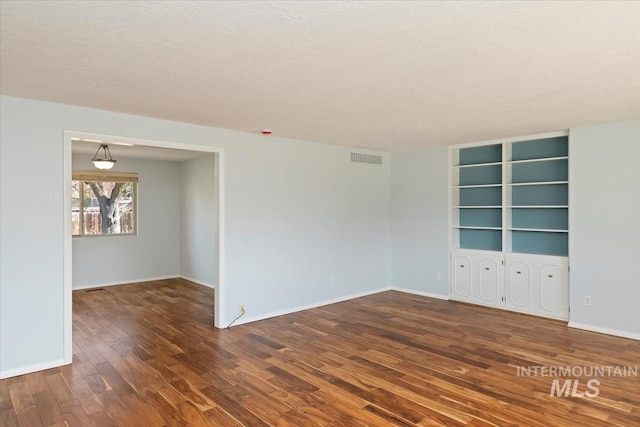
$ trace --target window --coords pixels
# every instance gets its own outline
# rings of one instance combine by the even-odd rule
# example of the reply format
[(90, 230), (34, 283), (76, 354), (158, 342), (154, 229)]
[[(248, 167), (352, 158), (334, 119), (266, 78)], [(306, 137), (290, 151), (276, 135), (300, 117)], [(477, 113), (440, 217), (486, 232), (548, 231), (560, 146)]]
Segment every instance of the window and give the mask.
[(136, 173), (122, 173), (106, 171), (74, 171), (72, 177), (72, 236), (135, 235), (136, 231), (136, 197), (138, 177)]

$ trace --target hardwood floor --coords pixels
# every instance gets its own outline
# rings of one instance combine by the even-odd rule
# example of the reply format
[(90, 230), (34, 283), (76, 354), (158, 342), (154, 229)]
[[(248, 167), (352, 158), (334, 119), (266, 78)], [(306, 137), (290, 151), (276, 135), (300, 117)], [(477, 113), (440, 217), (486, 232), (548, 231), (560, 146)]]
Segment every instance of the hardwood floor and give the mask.
[[(74, 292), (74, 364), (0, 381), (0, 419), (3, 426), (266, 426), (460, 426), (640, 426), (640, 378), (636, 376), (599, 376), (598, 397), (550, 397), (553, 376), (518, 376), (519, 366), (638, 366), (640, 359), (640, 342), (571, 329), (560, 322), (401, 293), (392, 291), (220, 331), (212, 326), (213, 290), (178, 279)], [(594, 376), (579, 376), (579, 392), (589, 391), (585, 383)]]

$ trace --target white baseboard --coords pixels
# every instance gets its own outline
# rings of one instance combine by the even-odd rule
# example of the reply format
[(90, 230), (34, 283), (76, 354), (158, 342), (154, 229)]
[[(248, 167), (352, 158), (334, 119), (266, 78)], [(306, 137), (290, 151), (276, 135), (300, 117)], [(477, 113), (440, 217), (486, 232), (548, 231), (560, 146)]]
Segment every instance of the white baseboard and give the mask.
[(400, 287), (395, 286), (391, 286), (388, 290), (392, 290), (422, 296), (438, 299), (444, 300), (448, 300), (450, 299), (448, 295), (444, 295), (431, 293), (427, 292), (419, 291), (411, 289)]
[(179, 277), (183, 279), (194, 283), (200, 285), (204, 286), (209, 288), (216, 289), (216, 285), (195, 279), (184, 275), (180, 275)]
[(141, 282), (145, 282), (170, 279), (180, 278), (182, 276), (176, 275), (172, 275), (168, 276), (165, 276), (146, 278), (126, 280), (127, 281), (112, 282), (101, 284), (95, 284), (78, 286), (74, 286), (71, 290), (83, 290), (100, 288), (104, 287), (124, 285), (132, 284)]
[(626, 338), (637, 340), (640, 340), (640, 334), (601, 327), (585, 324), (574, 322), (569, 322), (568, 326), (572, 328), (595, 332), (610, 335)]
[(65, 365), (64, 360), (62, 359), (58, 359), (49, 362), (41, 363), (18, 368), (11, 369), (0, 371), (0, 379), (4, 379), (43, 370), (59, 367)]
[(328, 305), (358, 298), (382, 292), (389, 291), (389, 286), (372, 290), (327, 300), (277, 311), (272, 312), (262, 315), (253, 316), (244, 318), (242, 317), (235, 322), (232, 326), (236, 326), (257, 321), (284, 315)]

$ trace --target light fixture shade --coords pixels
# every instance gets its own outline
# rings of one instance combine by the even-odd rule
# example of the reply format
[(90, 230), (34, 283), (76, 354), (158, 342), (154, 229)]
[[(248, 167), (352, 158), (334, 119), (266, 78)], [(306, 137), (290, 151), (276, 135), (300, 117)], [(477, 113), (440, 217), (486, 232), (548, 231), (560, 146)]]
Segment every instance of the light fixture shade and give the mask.
[[(103, 170), (107, 170), (112, 169), (116, 162), (112, 157), (108, 145), (102, 144), (98, 149), (91, 161), (97, 169)], [(101, 149), (103, 154), (99, 157)]]
[(96, 168), (103, 170), (108, 170), (110, 169), (114, 166), (115, 162), (114, 160), (92, 160), (93, 163)]

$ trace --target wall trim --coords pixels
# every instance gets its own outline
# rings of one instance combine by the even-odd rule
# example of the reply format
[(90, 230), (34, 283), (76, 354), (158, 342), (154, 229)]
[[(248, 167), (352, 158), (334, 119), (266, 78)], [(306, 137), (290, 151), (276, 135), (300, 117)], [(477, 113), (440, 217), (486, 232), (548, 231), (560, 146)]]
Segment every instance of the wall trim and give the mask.
[(199, 285), (214, 289), (216, 289), (216, 285), (206, 282), (198, 280), (195, 279), (188, 276), (182, 275), (179, 276), (179, 278), (192, 282)]
[(450, 300), (450, 297), (447, 295), (438, 294), (427, 292), (415, 290), (407, 288), (399, 287), (391, 285), (388, 289), (391, 290), (407, 293), (426, 297), (438, 299), (443, 300)]
[(44, 370), (59, 367), (70, 363), (65, 363), (65, 359), (57, 359), (52, 361), (36, 364), (26, 366), (18, 368), (11, 369), (0, 371), (0, 379), (4, 379), (17, 376), (31, 373)]
[(568, 325), (571, 328), (579, 329), (594, 332), (626, 338), (640, 341), (640, 334), (630, 332), (607, 328), (600, 327), (581, 323), (573, 322), (569, 322)]
[[(371, 295), (388, 291), (397, 291), (416, 295), (426, 297), (443, 300), (449, 300), (449, 296), (425, 292), (394, 286), (386, 286), (367, 291), (313, 303), (282, 310), (276, 311), (270, 313), (238, 319), (232, 326), (235, 326), (289, 314), (336, 303), (343, 302)], [(190, 279), (183, 276), (186, 280)]]
[(239, 318), (233, 325), (233, 327), (243, 324), (294, 313), (319, 307), (336, 303), (343, 302), (354, 299), (387, 291), (392, 290), (388, 287), (382, 287), (371, 290), (326, 300), (272, 312), (260, 315)]
[(75, 290), (83, 290), (100, 288), (105, 287), (125, 285), (135, 284), (137, 283), (154, 281), (180, 278), (183, 276), (175, 275), (169, 275), (167, 276), (161, 276), (148, 278), (125, 280), (127, 281), (110, 282), (102, 284), (94, 284), (81, 286), (72, 288)]

